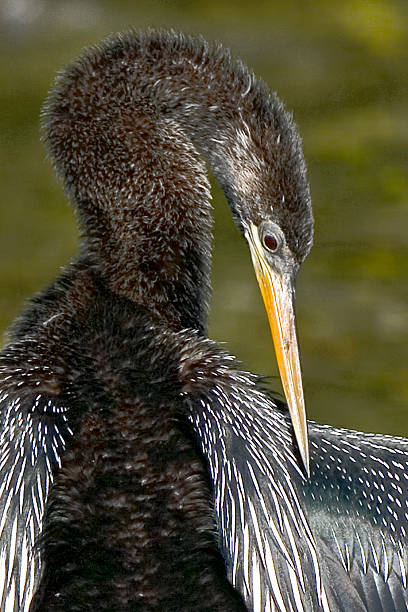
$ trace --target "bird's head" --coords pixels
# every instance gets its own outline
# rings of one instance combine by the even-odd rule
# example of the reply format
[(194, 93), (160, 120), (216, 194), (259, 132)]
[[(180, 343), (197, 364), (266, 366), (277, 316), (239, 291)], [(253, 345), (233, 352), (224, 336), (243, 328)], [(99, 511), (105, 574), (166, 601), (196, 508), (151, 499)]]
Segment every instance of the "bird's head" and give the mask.
[(238, 226), (248, 242), (256, 275), (264, 302), (272, 333), (279, 370), (299, 449), (306, 471), (309, 471), (308, 437), (294, 309), (295, 281), (301, 264), (309, 252), (313, 242), (313, 217), (310, 194), (301, 142), (295, 123), (276, 96), (268, 92), (263, 84), (252, 77), (252, 86), (243, 105), (238, 110), (235, 121), (231, 122), (231, 131), (228, 138), (229, 145), (224, 147), (224, 155), (218, 166), (218, 174)]

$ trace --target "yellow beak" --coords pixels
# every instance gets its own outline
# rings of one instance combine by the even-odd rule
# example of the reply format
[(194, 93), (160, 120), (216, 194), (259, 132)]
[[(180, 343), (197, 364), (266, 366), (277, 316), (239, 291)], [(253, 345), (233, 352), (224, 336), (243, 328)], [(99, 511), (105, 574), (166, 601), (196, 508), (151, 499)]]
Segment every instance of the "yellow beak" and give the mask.
[(255, 271), (264, 302), (272, 334), (278, 366), (299, 450), (307, 475), (309, 475), (309, 451), (307, 425), (298, 346), (292, 295), (292, 280), (289, 276), (282, 276), (272, 269), (265, 257), (256, 226), (251, 224), (247, 237)]

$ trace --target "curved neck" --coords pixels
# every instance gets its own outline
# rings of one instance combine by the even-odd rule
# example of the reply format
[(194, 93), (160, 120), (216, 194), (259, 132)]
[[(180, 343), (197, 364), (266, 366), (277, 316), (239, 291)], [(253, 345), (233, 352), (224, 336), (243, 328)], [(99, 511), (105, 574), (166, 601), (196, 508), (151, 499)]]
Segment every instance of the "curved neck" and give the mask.
[(178, 36), (150, 32), (143, 36), (109, 40), (103, 47), (93, 50), (61, 76), (45, 107), (45, 124), (46, 138), (55, 164), (75, 202), (84, 231), (83, 247), (99, 268), (113, 291), (145, 305), (169, 322), (174, 328), (193, 327), (204, 329), (209, 295), (211, 225), (209, 185), (200, 151), (208, 161), (225, 192), (235, 215), (239, 219), (239, 202), (250, 199), (256, 215), (256, 200), (262, 201), (264, 179), (262, 173), (267, 155), (261, 141), (271, 142), (270, 130), (280, 130), (271, 124), (274, 114), (267, 111), (275, 99), (265, 96), (261, 85), (251, 86), (252, 76), (239, 65), (232, 65), (226, 52), (208, 50), (207, 46)]

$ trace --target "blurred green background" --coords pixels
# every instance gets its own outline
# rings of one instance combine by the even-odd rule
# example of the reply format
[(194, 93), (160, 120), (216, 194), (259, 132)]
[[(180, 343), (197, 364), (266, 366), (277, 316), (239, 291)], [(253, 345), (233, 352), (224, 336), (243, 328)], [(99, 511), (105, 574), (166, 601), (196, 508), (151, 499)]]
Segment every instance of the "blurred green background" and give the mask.
[[(207, 2), (151, 0), (0, 0), (0, 139), (1, 194), (0, 223), (0, 334), (20, 310), (24, 300), (52, 279), (77, 250), (77, 235), (71, 207), (67, 204), (39, 140), (38, 119), (41, 105), (57, 71), (90, 44), (115, 31), (131, 27), (164, 26), (191, 33), (202, 33), (208, 40), (220, 40), (257, 72), (293, 111), (304, 140), (316, 220), (315, 246), (300, 275), (297, 292), (297, 312), (308, 415), (315, 420), (351, 428), (408, 435), (408, 282), (407, 233), (408, 219), (408, 2), (387, 0), (253, 1), (212, 0)], [(246, 368), (276, 377), (276, 367), (266, 319), (246, 247), (235, 229), (220, 190), (214, 184), (216, 228), (210, 334), (240, 358)], [(278, 379), (271, 382), (279, 390)]]

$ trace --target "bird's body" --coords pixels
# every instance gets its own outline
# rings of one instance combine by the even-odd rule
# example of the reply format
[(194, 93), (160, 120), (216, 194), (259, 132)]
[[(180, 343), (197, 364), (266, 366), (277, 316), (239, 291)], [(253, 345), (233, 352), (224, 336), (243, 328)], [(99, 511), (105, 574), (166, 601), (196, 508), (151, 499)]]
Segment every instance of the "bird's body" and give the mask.
[[(44, 134), (56, 168), (76, 206), (83, 231), (81, 253), (60, 278), (34, 300), (14, 326), (0, 360), (1, 437), (0, 442), (0, 584), (1, 610), (85, 610), (245, 610), (283, 610), (406, 610), (408, 441), (309, 424), (310, 472), (299, 367), (293, 321), (293, 280), (312, 243), (313, 219), (300, 142), (294, 124), (278, 100), (240, 64), (232, 62), (226, 52), (175, 34), (153, 32), (114, 38), (87, 53), (61, 76), (45, 107)], [(202, 156), (207, 160), (226, 195), (239, 228), (248, 240), (266, 306), (278, 321), (271, 324), (297, 442), (288, 413), (271, 399), (254, 376), (241, 371), (236, 362), (205, 337), (209, 284), (211, 225), (208, 183)]]
[[(34, 591), (38, 591), (29, 610), (144, 610), (215, 609), (242, 611), (245, 606), (226, 579), (224, 564), (216, 543), (207, 470), (183, 415), (181, 396), (183, 382), (178, 373), (181, 347), (189, 342), (198, 343), (197, 332), (174, 332), (163, 326), (142, 307), (112, 294), (88, 265), (76, 262), (38, 298), (19, 321), (10, 346), (2, 353), (2, 434), (1, 446), (3, 489), (1, 500), (3, 580), (2, 610), (27, 609)], [(71, 310), (75, 294), (75, 311)]]

